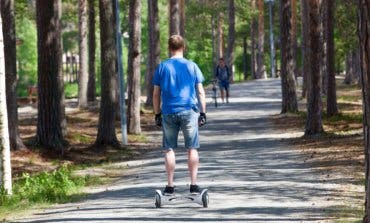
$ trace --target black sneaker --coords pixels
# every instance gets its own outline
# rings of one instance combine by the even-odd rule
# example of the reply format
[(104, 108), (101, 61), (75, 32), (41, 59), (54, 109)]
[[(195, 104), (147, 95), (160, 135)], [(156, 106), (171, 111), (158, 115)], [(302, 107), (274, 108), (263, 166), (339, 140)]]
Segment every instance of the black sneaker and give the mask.
[(173, 195), (174, 193), (174, 187), (166, 186), (163, 192), (164, 195)]
[(202, 189), (197, 185), (190, 185), (190, 193), (194, 194), (197, 193), (195, 194), (201, 193)]

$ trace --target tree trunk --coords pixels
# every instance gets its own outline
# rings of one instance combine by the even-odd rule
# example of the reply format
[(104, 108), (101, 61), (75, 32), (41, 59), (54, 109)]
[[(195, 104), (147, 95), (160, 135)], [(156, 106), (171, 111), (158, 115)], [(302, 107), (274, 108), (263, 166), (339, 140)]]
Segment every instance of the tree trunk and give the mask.
[(308, 79), (310, 71), (309, 72), (310, 66), (310, 56), (309, 51), (310, 47), (309, 42), (309, 35), (308, 28), (309, 30), (308, 23), (308, 1), (304, 0), (301, 0), (301, 11), (302, 31), (302, 73), (303, 79), (302, 92), (302, 96), (304, 99), (307, 95), (309, 81)]
[(18, 112), (17, 101), (16, 88), (17, 84), (16, 43), (15, 27), (14, 8), (14, 0), (2, 0), (0, 4), (1, 12), (1, 17), (4, 22), (2, 27), (3, 31), (5, 63), (6, 90), (6, 95), (8, 115), (8, 120), (10, 148), (13, 150), (23, 149), (26, 148), (23, 143), (21, 139), (19, 134), (18, 123)]
[(297, 56), (297, 16), (297, 4), (296, 0), (291, 0), (291, 8), (292, 10), (291, 15), (292, 35), (292, 45), (293, 69), (293, 73), (296, 80), (297, 80), (298, 75)]
[(326, 37), (325, 37), (327, 45), (326, 48), (327, 52), (326, 53), (327, 57), (326, 61), (327, 79), (327, 116), (330, 117), (338, 113), (337, 103), (336, 90), (335, 67), (335, 61), (334, 38), (334, 17), (335, 5), (335, 1), (328, 0), (330, 1), (326, 1), (327, 6), (325, 7), (327, 11), (327, 19), (325, 31)]
[(359, 13), (358, 14), (358, 31), (360, 46), (361, 70), (362, 93), (363, 97), (363, 123), (364, 139), (365, 161), (365, 178), (366, 176), (365, 187), (366, 196), (365, 203), (365, 215), (362, 221), (366, 223), (370, 222), (370, 189), (369, 185), (370, 181), (370, 122), (370, 2), (367, 0), (358, 0)]
[(129, 9), (129, 41), (128, 64), (128, 127), (128, 132), (134, 134), (138, 134), (141, 132), (140, 119), (140, 78), (141, 74), (140, 71), (141, 49), (141, 1), (130, 0)]
[(148, 67), (146, 77), (146, 85), (147, 93), (146, 106), (152, 106), (153, 102), (153, 88), (152, 81), (155, 70), (157, 66), (160, 62), (160, 31), (158, 13), (158, 0), (148, 0), (148, 24), (149, 34), (148, 43), (149, 47), (148, 56)]
[[(251, 33), (250, 31), (251, 39), (251, 75), (253, 79), (255, 79), (257, 78), (256, 71), (256, 51), (255, 53), (256, 47), (256, 35), (257, 23), (256, 18), (253, 17), (251, 23)], [(254, 10), (256, 9), (255, 0), (251, 0), (251, 9)]]
[(310, 71), (308, 75), (309, 87), (308, 91), (307, 116), (305, 131), (305, 136), (312, 136), (321, 134), (323, 132), (322, 119), (322, 103), (320, 94), (321, 90), (320, 64), (321, 58), (320, 54), (321, 50), (320, 37), (321, 30), (320, 21), (320, 0), (312, 0), (308, 2), (309, 30), (309, 37), (308, 37), (310, 45)]
[(117, 78), (117, 65), (116, 33), (113, 6), (112, 1), (108, 0), (99, 0), (101, 44), (101, 98), (98, 131), (97, 138), (95, 144), (98, 148), (101, 146), (112, 146), (116, 147), (119, 146), (115, 131), (116, 105), (118, 101), (117, 94), (118, 85)]
[(293, 56), (293, 46), (294, 48), (293, 35), (292, 8), (291, 0), (280, 0), (280, 19), (281, 27), (280, 31), (281, 39), (281, 68), (282, 102), (282, 113), (297, 112), (298, 108), (295, 82), (294, 71), (295, 58)]
[(218, 59), (224, 57), (224, 42), (223, 25), (223, 18), (224, 16), (222, 12), (221, 11), (218, 15), (217, 33), (217, 49)]
[(3, 26), (2, 19), (0, 16), (0, 187), (3, 188), (8, 195), (12, 194), (12, 186), (10, 152), (9, 134), (8, 121), (8, 115), (6, 101), (6, 89), (5, 65), (4, 50), (3, 30)]
[(226, 61), (228, 65), (230, 74), (232, 78), (233, 81), (235, 77), (234, 76), (233, 68), (234, 64), (234, 48), (236, 35), (235, 30), (235, 4), (234, 0), (229, 0), (228, 3), (228, 16), (229, 18), (228, 37)]
[(89, 78), (88, 69), (88, 32), (87, 28), (88, 24), (87, 9), (87, 0), (79, 0), (79, 64), (78, 93), (78, 104), (80, 108), (87, 108), (88, 106), (87, 100), (88, 92), (88, 82)]
[(259, 14), (258, 17), (258, 40), (257, 63), (257, 71), (256, 75), (259, 79), (263, 78), (263, 79), (267, 78), (266, 75), (265, 67), (264, 62), (264, 17), (264, 0), (257, 0), (257, 5)]
[(180, 34), (185, 40), (185, 29), (186, 19), (186, 15), (185, 0), (180, 0), (180, 24), (179, 28)]
[(66, 123), (64, 107), (64, 96), (62, 72), (62, 56), (61, 33), (61, 0), (37, 0), (36, 3), (38, 39), (38, 111), (37, 130), (36, 143), (40, 146), (48, 148), (57, 149), (63, 151), (64, 138)]
[(180, 35), (180, 4), (179, 0), (169, 0), (169, 13), (170, 19), (169, 17), (170, 22), (169, 29), (169, 35), (176, 35), (174, 34)]
[(95, 70), (95, 50), (96, 46), (95, 29), (95, 17), (96, 19), (95, 10), (95, 0), (89, 0), (88, 5), (89, 14), (88, 19), (88, 39), (89, 63), (88, 67), (89, 71), (87, 96), (89, 101), (91, 102), (96, 100), (96, 86), (95, 75), (96, 77)]
[(322, 89), (322, 93), (323, 95), (327, 95), (328, 84), (327, 80), (328, 80), (327, 62), (328, 58), (327, 51), (327, 26), (328, 22), (327, 11), (327, 2), (333, 0), (321, 0), (320, 6), (320, 12), (321, 40), (322, 47), (321, 56), (321, 66), (320, 73), (321, 71)]
[(247, 80), (248, 75), (247, 62), (247, 36), (244, 36), (243, 39), (243, 79), (246, 80)]
[(216, 20), (215, 15), (212, 15), (211, 19), (212, 29), (212, 69), (214, 71), (217, 65), (217, 61), (216, 46), (217, 35), (216, 28)]

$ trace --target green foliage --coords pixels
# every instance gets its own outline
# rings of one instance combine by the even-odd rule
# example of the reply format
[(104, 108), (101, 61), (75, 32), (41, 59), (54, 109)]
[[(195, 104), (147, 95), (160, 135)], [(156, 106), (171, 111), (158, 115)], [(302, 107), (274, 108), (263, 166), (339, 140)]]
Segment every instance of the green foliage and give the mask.
[(17, 92), (18, 92), (18, 95), (26, 95), (27, 86), (36, 84), (37, 80), (37, 33), (36, 26), (35, 22), (26, 17), (24, 17), (16, 21), (17, 38), (22, 39), (22, 44), (18, 45), (17, 48), (18, 73), (19, 77)]
[(33, 176), (27, 173), (24, 173), (21, 178), (15, 181), (13, 187), (13, 195), (9, 196), (5, 195), (4, 190), (0, 191), (0, 206), (6, 207), (10, 208), (18, 206), (20, 204), (26, 205), (38, 203), (47, 203), (64, 202), (69, 201), (71, 195), (77, 192), (79, 188), (85, 185), (87, 181), (85, 180), (89, 177), (84, 177), (72, 176), (72, 170), (65, 166), (51, 172), (43, 172), (37, 175)]

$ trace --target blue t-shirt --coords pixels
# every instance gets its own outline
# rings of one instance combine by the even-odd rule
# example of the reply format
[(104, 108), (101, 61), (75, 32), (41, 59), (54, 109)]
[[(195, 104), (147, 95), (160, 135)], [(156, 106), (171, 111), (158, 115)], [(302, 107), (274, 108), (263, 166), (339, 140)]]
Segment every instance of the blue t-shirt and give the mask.
[(152, 85), (159, 86), (161, 90), (162, 106), (162, 114), (175, 114), (187, 110), (191, 109), (197, 105), (198, 99), (197, 101), (196, 85), (203, 82), (204, 78), (199, 68), (195, 63), (184, 58), (171, 58), (160, 63), (156, 69), (153, 79)]

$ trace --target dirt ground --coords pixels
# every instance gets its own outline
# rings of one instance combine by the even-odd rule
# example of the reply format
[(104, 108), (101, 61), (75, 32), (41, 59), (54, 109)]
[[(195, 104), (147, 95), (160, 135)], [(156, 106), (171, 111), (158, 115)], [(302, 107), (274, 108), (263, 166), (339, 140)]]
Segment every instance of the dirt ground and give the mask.
[[(363, 145), (362, 122), (362, 107), (360, 87), (358, 85), (346, 86), (341, 81), (337, 81), (337, 87), (338, 107), (340, 114), (333, 118), (328, 119), (325, 115), (323, 116), (324, 134), (316, 138), (307, 138), (303, 137), (305, 122), (306, 101), (302, 98), (299, 102), (299, 108), (300, 112), (298, 114), (280, 115), (275, 115), (272, 119), (277, 129), (284, 129), (288, 132), (302, 132), (302, 137), (287, 139), (289, 143), (294, 145), (297, 150), (304, 155), (306, 164), (307, 163), (318, 171), (321, 179), (328, 180), (336, 178), (342, 186), (342, 193), (347, 194), (349, 199), (343, 203), (342, 210), (344, 217), (349, 217), (358, 218), (362, 216), (364, 193), (358, 193), (358, 188), (364, 187), (364, 156)], [(325, 111), (326, 105), (324, 99), (323, 107)]]
[[(120, 148), (108, 148), (97, 151), (93, 146), (97, 133), (99, 111), (98, 102), (92, 103), (89, 109), (85, 110), (81, 110), (77, 109), (77, 104), (75, 100), (71, 100), (66, 102), (67, 128), (68, 133), (65, 138), (69, 145), (65, 148), (63, 157), (60, 152), (47, 149), (43, 149), (33, 146), (30, 142), (36, 134), (37, 116), (36, 110), (38, 105), (34, 104), (20, 103), (19, 122), (19, 128), (21, 137), (28, 149), (17, 151), (11, 151), (12, 163), (12, 175), (16, 178), (22, 175), (23, 172), (34, 173), (52, 170), (65, 163), (74, 165), (87, 166), (111, 162), (127, 160), (139, 156), (147, 151), (152, 149), (156, 146), (151, 143), (146, 139), (145, 132), (154, 129), (153, 120), (153, 114), (143, 108), (141, 118), (143, 134), (139, 135), (128, 135), (129, 146), (123, 146)], [(121, 132), (119, 118), (116, 123), (116, 129), (117, 137), (120, 138)]]

